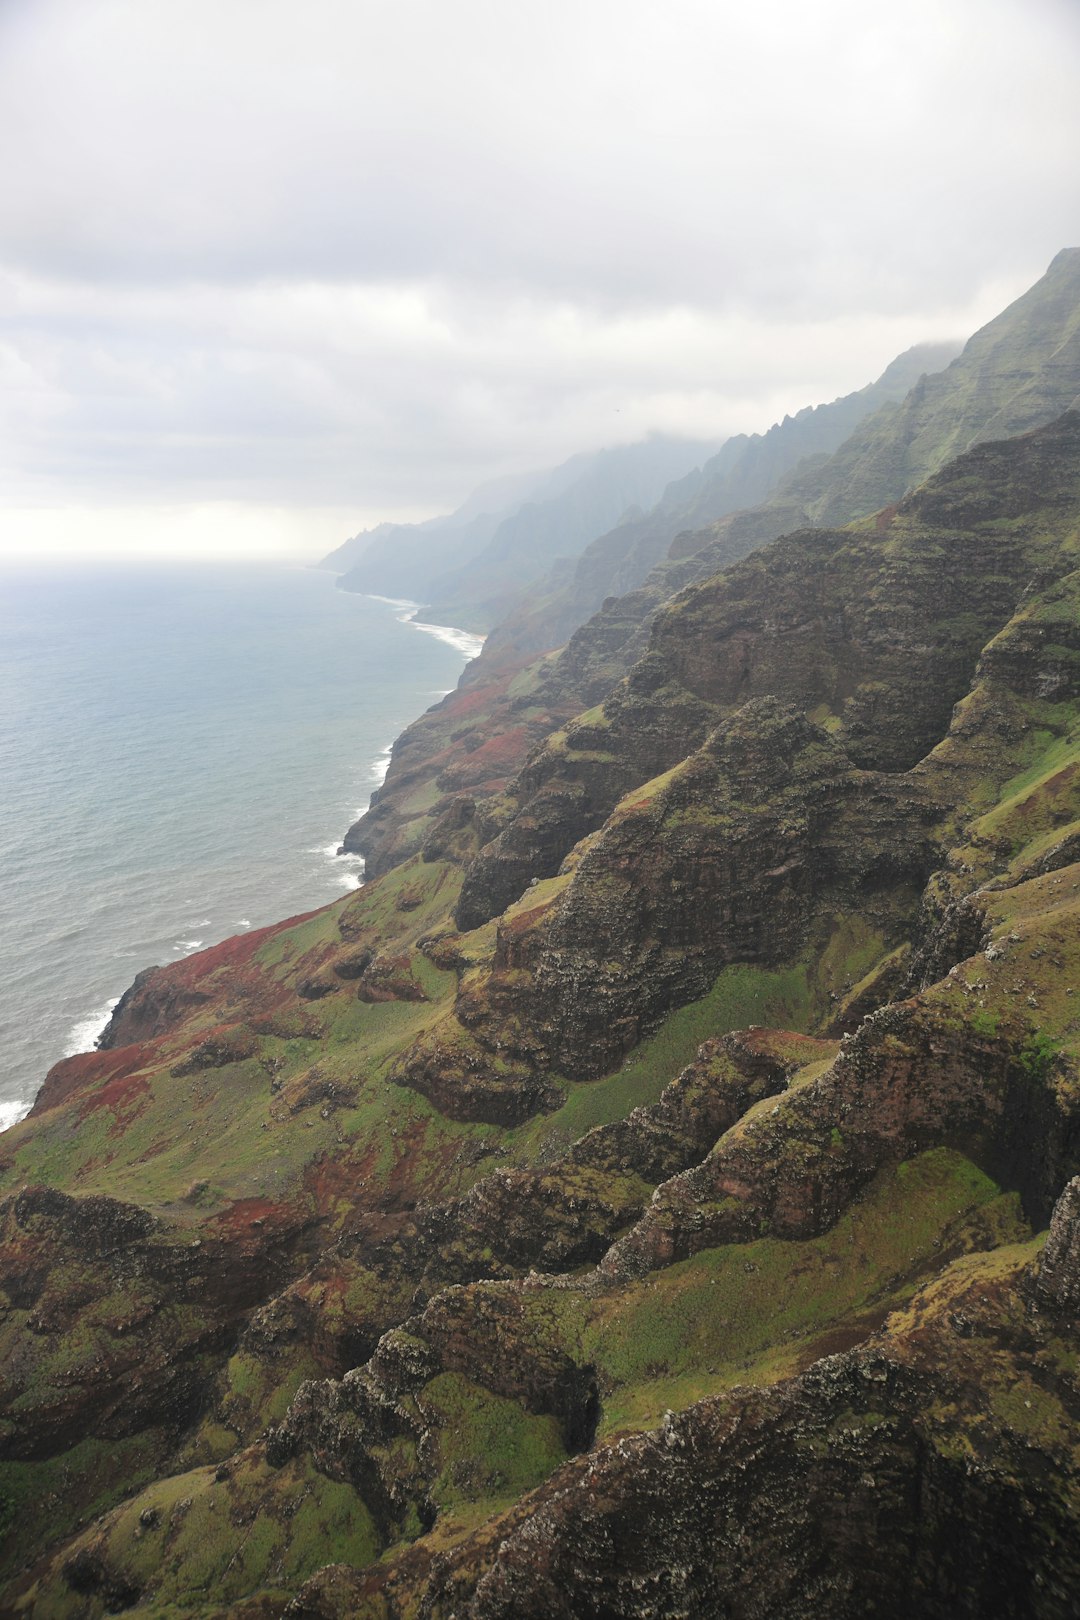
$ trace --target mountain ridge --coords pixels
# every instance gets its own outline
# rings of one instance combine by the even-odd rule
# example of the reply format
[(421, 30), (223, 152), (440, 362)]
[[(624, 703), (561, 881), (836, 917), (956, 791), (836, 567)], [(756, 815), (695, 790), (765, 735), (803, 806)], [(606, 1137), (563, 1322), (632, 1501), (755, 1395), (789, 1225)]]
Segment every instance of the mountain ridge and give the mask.
[[(7, 1564), (0, 1606), (29, 1620), (100, 1620), (109, 1613), (304, 1620), (671, 1620), (744, 1615), (1068, 1620), (1080, 1584), (1080, 667), (1080, 411), (1027, 432), (974, 445), (903, 498), (849, 524), (805, 526), (669, 594), (608, 654), (588, 635), (576, 655), (591, 680), (640, 636), (646, 644), (590, 706), (547, 732), (506, 793), (461, 792), (429, 822), (422, 846), (332, 905), (141, 974), (114, 1013), (103, 1047), (55, 1066), (28, 1119), (0, 1137), (0, 1552)], [(519, 723), (560, 661), (505, 677)], [(485, 688), (466, 682), (448, 703), (460, 726), (471, 698), (484, 725)]]
[[(441, 812), (450, 813), (455, 797), (467, 792), (485, 801), (510, 789), (518, 770), (528, 782), (527, 759), (548, 733), (596, 703), (645, 651), (654, 614), (680, 589), (727, 566), (781, 535), (814, 524), (804, 501), (793, 493), (810, 474), (804, 465), (762, 507), (731, 514), (697, 533), (677, 535), (666, 558), (628, 595), (607, 600), (554, 657), (537, 658), (527, 652), (514, 657), (497, 630), (488, 639), (484, 655), (466, 670), (460, 691), (408, 728), (395, 746), (386, 780), (365, 815), (347, 830), (342, 847), (363, 856), (372, 875), (421, 846)], [(968, 393), (983, 399), (982, 420), (1001, 412), (1000, 390), (1010, 397), (1015, 386), (1017, 332), (1039, 334), (1033, 352), (1021, 367), (1022, 389), (1033, 390), (1047, 356), (1054, 357), (1053, 374), (1043, 387), (1048, 419), (1080, 393), (1080, 352), (1076, 338), (1076, 313), (1080, 306), (1080, 249), (1056, 257), (1053, 270), (971, 339), (961, 356), (936, 378), (935, 390), (958, 389), (962, 411), (969, 413)], [(849, 503), (854, 500), (851, 467), (859, 464), (866, 424), (829, 461)], [(887, 404), (875, 418), (878, 434), (922, 418), (926, 390), (918, 384), (908, 414)], [(491, 838), (501, 832), (498, 802), (487, 812)], [(813, 487), (820, 492), (830, 474), (823, 468), (813, 470)], [(904, 492), (890, 484), (890, 502)], [(972, 343), (976, 360), (963, 360)]]
[(913, 346), (894, 359), (877, 379), (858, 390), (827, 403), (802, 407), (761, 434), (734, 434), (704, 466), (668, 488), (658, 505), (648, 514), (595, 539), (581, 557), (568, 584), (555, 584), (555, 600), (538, 606), (525, 604), (506, 623), (496, 626), (489, 640), (488, 656), (545, 651), (561, 643), (610, 595), (622, 595), (639, 586), (678, 533), (701, 528), (726, 514), (764, 501), (785, 473), (811, 455), (827, 454), (840, 446), (857, 424), (885, 401), (902, 398), (919, 377), (946, 364), (957, 351), (957, 345), (928, 343)]
[[(415, 527), (390, 525), (338, 579), (342, 589), (424, 599), (423, 617), (485, 632), (505, 602), (513, 600), (535, 570), (560, 551), (570, 557), (601, 526), (642, 501), (650, 503), (673, 475), (692, 465), (709, 446), (699, 441), (655, 434), (633, 444), (578, 455), (545, 472), (500, 482), (495, 495), (511, 487), (514, 493), (508, 505), (487, 509), (482, 488), (452, 515)], [(327, 567), (337, 553), (320, 563)]]

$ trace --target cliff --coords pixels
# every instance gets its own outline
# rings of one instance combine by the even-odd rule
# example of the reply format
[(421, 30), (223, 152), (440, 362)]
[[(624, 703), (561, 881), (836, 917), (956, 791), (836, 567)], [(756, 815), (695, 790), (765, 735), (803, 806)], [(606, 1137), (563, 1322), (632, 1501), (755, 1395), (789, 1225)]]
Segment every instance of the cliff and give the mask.
[[(841, 522), (883, 508), (973, 444), (1030, 430), (1077, 404), (1080, 399), (1080, 248), (1060, 251), (1038, 283), (968, 340), (962, 352), (945, 370), (920, 380), (897, 406), (887, 406), (860, 425), (827, 463), (797, 469), (778, 488), (767, 528)], [(760, 534), (763, 519), (758, 517), (749, 526)]]
[(498, 1617), (1009, 1616), (1064, 1620), (1076, 1609), (1080, 1386), (1080, 412), (1029, 433), (975, 445), (902, 500), (851, 525), (805, 528), (678, 592), (652, 619), (644, 650), (612, 688), (541, 740), (508, 791), (462, 794), (413, 854), (335, 904), (141, 975), (116, 1011), (102, 1049), (56, 1065), (28, 1119), (0, 1138), (0, 1501), (5, 1613), (47, 1620), (130, 1614), (407, 1620)]
[[(516, 652), (516, 620), (492, 632), (483, 655), (462, 680), (467, 689), (410, 727), (397, 745), (386, 781), (369, 811), (346, 834), (345, 847), (364, 856), (373, 875), (419, 848), (438, 816), (462, 790), (485, 799), (510, 784), (545, 735), (596, 704), (645, 652), (657, 610), (693, 581), (706, 579), (783, 534), (809, 527), (836, 526), (895, 502), (961, 449), (999, 433), (1015, 433), (1056, 417), (1080, 396), (1080, 355), (1076, 326), (1080, 304), (1080, 249), (1058, 255), (1045, 276), (1016, 303), (976, 334), (947, 369), (917, 382), (900, 404), (886, 404), (865, 420), (831, 458), (804, 460), (763, 504), (696, 530), (680, 529), (662, 559), (626, 593), (609, 599), (574, 633), (561, 653), (537, 657), (530, 651)], [(875, 386), (903, 383), (907, 358), (903, 356)], [(585, 580), (576, 583), (573, 600), (591, 604)], [(536, 606), (538, 626), (548, 606), (542, 599)], [(480, 769), (493, 754), (496, 770)], [(481, 738), (488, 747), (472, 760)]]
[(540, 581), (528, 599), (494, 628), (487, 650), (488, 660), (546, 651), (563, 643), (610, 596), (624, 596), (641, 585), (654, 567), (661, 563), (678, 535), (696, 532), (730, 513), (756, 506), (768, 499), (783, 479), (805, 460), (829, 457), (859, 425), (890, 401), (901, 401), (925, 374), (938, 372), (954, 358), (958, 344), (921, 344), (896, 357), (875, 382), (826, 404), (805, 407), (760, 434), (736, 434), (699, 468), (669, 486), (650, 512), (627, 520), (594, 539), (583, 552), (568, 581), (557, 575)]
[[(519, 601), (523, 589), (561, 558), (565, 567), (593, 537), (635, 507), (651, 507), (669, 480), (687, 472), (715, 447), (707, 442), (655, 435), (640, 442), (576, 456), (555, 469), (520, 480), (506, 480), (477, 492), (453, 516), (414, 526), (388, 525), (373, 534), (357, 559), (341, 575), (343, 589), (419, 599), (425, 604), (422, 617), (429, 622), (451, 624), (485, 632)], [(349, 560), (336, 553), (323, 561), (323, 567)]]

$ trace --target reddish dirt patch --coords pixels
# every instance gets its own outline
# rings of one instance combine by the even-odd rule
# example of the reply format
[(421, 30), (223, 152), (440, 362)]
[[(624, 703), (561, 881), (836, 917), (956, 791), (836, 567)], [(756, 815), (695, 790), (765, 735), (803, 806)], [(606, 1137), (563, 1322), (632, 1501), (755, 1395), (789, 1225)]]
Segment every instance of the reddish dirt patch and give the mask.
[(836, 1042), (814, 1037), (797, 1032), (765, 1026), (754, 1025), (745, 1027), (732, 1032), (732, 1037), (743, 1048), (763, 1055), (797, 1059), (807, 1063), (823, 1058), (831, 1058), (836, 1052)]
[(421, 1120), (400, 1131), (396, 1142), (397, 1156), (385, 1189), (383, 1207), (388, 1211), (410, 1211), (426, 1198), (439, 1196), (448, 1167), (456, 1160), (461, 1143), (452, 1139), (430, 1142), (425, 1124)]
[(482, 685), (460, 689), (449, 696), (445, 701), (444, 715), (456, 721), (482, 712), (503, 698), (517, 668), (500, 670), (499, 677)]
[(149, 1094), (149, 1082), (142, 1073), (119, 1075), (98, 1087), (82, 1101), (79, 1115), (80, 1121), (102, 1108), (110, 1109), (118, 1116), (117, 1123), (121, 1129), (130, 1119), (133, 1106), (143, 1097)]
[(84, 1053), (62, 1060), (50, 1070), (31, 1110), (34, 1117), (63, 1103), (83, 1088), (109, 1082), (113, 1078), (146, 1068), (154, 1059), (156, 1047), (145, 1043), (126, 1046), (107, 1051)]
[(215, 1234), (223, 1237), (245, 1235), (256, 1222), (276, 1228), (290, 1227), (296, 1224), (296, 1211), (288, 1206), (276, 1203), (266, 1198), (253, 1197), (236, 1201), (207, 1222), (207, 1226), (214, 1228)]
[(1075, 762), (1065, 765), (1046, 780), (1042, 787), (1042, 792), (1048, 795), (1053, 796), (1071, 788), (1076, 779), (1078, 768)]
[(502, 937), (517, 937), (532, 930), (551, 908), (549, 901), (517, 914), (512, 918), (500, 920), (498, 933)]
[[(184, 1026), (194, 1019), (206, 1035), (206, 1017), (215, 1017), (219, 1027), (235, 1022), (236, 1008), (242, 1005), (249, 1021), (260, 1013), (271, 1013), (294, 999), (294, 992), (284, 980), (281, 969), (269, 973), (254, 958), (262, 944), (318, 914), (319, 908), (249, 934), (236, 936), (183, 960), (155, 970), (131, 993), (117, 1020), (116, 1036), (131, 1041), (167, 1038), (183, 1040)], [(288, 968), (310, 970), (327, 956), (329, 947), (324, 943), (311, 951), (295, 955)]]
[(456, 759), (443, 773), (439, 784), (445, 788), (462, 788), (475, 785), (495, 774), (501, 776), (515, 769), (523, 762), (529, 747), (529, 735), (525, 727), (519, 726), (495, 734), (476, 749)]
[(222, 968), (235, 968), (249, 965), (260, 947), (274, 937), (310, 919), (322, 908), (317, 908), (250, 932), (231, 937), (218, 944), (183, 959), (162, 970), (174, 982), (194, 987), (201, 980)]
[(348, 1151), (335, 1154), (324, 1154), (309, 1164), (304, 1174), (304, 1189), (311, 1197), (320, 1215), (327, 1216), (342, 1212), (342, 1206), (358, 1210), (364, 1208), (368, 1195), (367, 1188), (363, 1185), (374, 1170), (378, 1157), (378, 1147), (373, 1144), (361, 1158)]

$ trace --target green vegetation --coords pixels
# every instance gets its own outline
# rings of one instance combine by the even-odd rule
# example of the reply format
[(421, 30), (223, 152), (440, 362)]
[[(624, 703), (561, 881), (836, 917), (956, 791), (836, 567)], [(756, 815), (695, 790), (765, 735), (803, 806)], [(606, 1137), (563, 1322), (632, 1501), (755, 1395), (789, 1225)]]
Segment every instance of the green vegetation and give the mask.
[[(713, 1389), (743, 1382), (770, 1382), (797, 1369), (821, 1353), (820, 1338), (844, 1322), (851, 1336), (863, 1334), (939, 1266), (942, 1243), (987, 1240), (987, 1230), (974, 1215), (999, 1199), (998, 1188), (969, 1162), (946, 1150), (936, 1150), (878, 1177), (870, 1190), (824, 1237), (802, 1243), (770, 1239), (704, 1252), (606, 1300), (582, 1329), (579, 1353), (596, 1359), (610, 1381), (602, 1419), (603, 1434), (655, 1425), (668, 1407), (681, 1408)], [(1008, 1197), (995, 1212), (992, 1235), (1026, 1235), (1015, 1197)]]
[[(611, 697), (554, 730), (528, 772), (552, 786), (536, 836), (591, 829), (550, 876), (471, 933), (453, 926), (464, 861), (513, 816), (526, 847), (531, 806), (518, 788), (442, 823), (454, 860), (413, 858), (319, 912), (160, 970), (129, 1011), (131, 1044), (59, 1070), (48, 1110), (4, 1136), (0, 1348), (10, 1372), (0, 1437), (43, 1460), (0, 1463), (0, 1523), (14, 1558), (46, 1557), (0, 1597), (5, 1612), (99, 1620), (107, 1608), (265, 1620), (319, 1567), (382, 1568), (413, 1541), (411, 1571), (479, 1525), (489, 1559), (503, 1515), (589, 1438), (597, 1380), (600, 1445), (704, 1399), (772, 1385), (849, 1348), (911, 1370), (925, 1452), (1056, 1482), (1080, 1457), (1072, 1438), (1080, 1361), (1052, 1307), (1031, 1309), (1032, 1219), (1045, 1220), (1055, 1187), (1073, 1170), (1080, 1103), (1080, 865), (1029, 875), (1057, 844), (1080, 831), (1080, 576), (1020, 594), (1076, 561), (1080, 484), (1063, 427), (1047, 439), (984, 448), (954, 477), (844, 535), (815, 530), (687, 591), (657, 620), (646, 664)], [(543, 728), (540, 698), (558, 685), (557, 661), (547, 657), (504, 679), (514, 698), (539, 698), (527, 721), (484, 691), (458, 692), (431, 722), (442, 764), (402, 782), (403, 850), (453, 790), (494, 789)], [(890, 1425), (888, 1377), (862, 1398), (846, 1390), (815, 1432), (809, 1395), (806, 1452), (866, 1444)], [(652, 1107), (708, 1040), (735, 1030), (743, 1039), (710, 1046), (659, 1110)], [(904, 1000), (841, 1043), (817, 1033), (856, 1025), (893, 995)], [(806, 629), (776, 652), (772, 627), (791, 612)], [(626, 785), (680, 752), (686, 757), (611, 803)]]
[(21, 1563), (54, 1540), (72, 1535), (82, 1524), (104, 1513), (160, 1472), (167, 1454), (161, 1435), (147, 1429), (138, 1435), (107, 1441), (94, 1437), (84, 1438), (63, 1453), (43, 1461), (0, 1460), (0, 1548), (7, 1562)]
[[(111, 1514), (84, 1545), (106, 1560), (115, 1577), (141, 1594), (138, 1611), (162, 1615), (231, 1602), (262, 1588), (282, 1601), (322, 1563), (338, 1559), (362, 1566), (372, 1561), (380, 1550), (369, 1513), (351, 1487), (328, 1480), (308, 1465), (297, 1463), (272, 1471), (254, 1452), (241, 1453), (227, 1468), (197, 1470), (160, 1481)], [(50, 1612), (59, 1620), (94, 1620), (108, 1612), (106, 1603), (60, 1585), (49, 1593)], [(13, 1613), (32, 1611), (36, 1596), (33, 1586)]]
[(521, 1295), (524, 1320), (515, 1332), (527, 1342), (561, 1348), (579, 1365), (596, 1365), (602, 1394), (601, 1437), (656, 1425), (667, 1408), (681, 1408), (709, 1393), (741, 1383), (767, 1383), (793, 1372), (823, 1352), (823, 1342), (843, 1326), (850, 1342), (865, 1335), (939, 1266), (948, 1250), (1014, 1242), (1029, 1235), (1015, 1195), (1005, 1195), (976, 1165), (943, 1147), (883, 1172), (823, 1237), (805, 1241), (766, 1239), (713, 1249), (606, 1292), (546, 1291)]
[(442, 1510), (469, 1501), (485, 1500), (487, 1512), (511, 1501), (546, 1478), (566, 1455), (559, 1425), (552, 1416), (530, 1414), (515, 1400), (496, 1396), (458, 1373), (442, 1373), (424, 1388), (421, 1404), (426, 1417), (437, 1426), (439, 1441), (439, 1471), (430, 1494)]
[(1053, 1038), (1044, 1031), (1040, 1030), (1035, 1032), (1026, 1040), (1019, 1053), (1020, 1064), (1030, 1079), (1039, 1083), (1045, 1079), (1061, 1043)]
[(515, 1159), (529, 1160), (545, 1140), (574, 1141), (592, 1128), (624, 1117), (632, 1108), (655, 1103), (666, 1085), (691, 1061), (701, 1043), (710, 1036), (756, 1024), (795, 1030), (806, 1027), (810, 1002), (804, 966), (770, 971), (741, 964), (722, 970), (709, 994), (670, 1013), (657, 1033), (641, 1043), (621, 1069), (601, 1080), (575, 1083), (563, 1080), (567, 1100), (556, 1112), (533, 1120), (507, 1137)]

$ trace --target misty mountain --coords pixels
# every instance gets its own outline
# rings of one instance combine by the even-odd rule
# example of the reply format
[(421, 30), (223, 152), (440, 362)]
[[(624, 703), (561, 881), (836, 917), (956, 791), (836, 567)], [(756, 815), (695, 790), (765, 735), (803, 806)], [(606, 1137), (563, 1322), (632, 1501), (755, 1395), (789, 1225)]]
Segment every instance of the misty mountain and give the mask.
[[(711, 442), (655, 435), (637, 443), (574, 456), (556, 468), (487, 484), (452, 514), (420, 525), (381, 525), (367, 536), (364, 548), (339, 581), (344, 589), (417, 599), (431, 605), (424, 617), (486, 630), (527, 582), (545, 572), (555, 556), (576, 556), (590, 540), (632, 508), (652, 506), (673, 477), (682, 476), (716, 446)], [(323, 561), (322, 566), (336, 567), (351, 560), (348, 543)]]
[(486, 544), (503, 518), (539, 490), (550, 492), (562, 469), (537, 470), (484, 483), (450, 514), (440, 515), (415, 524), (383, 522), (352, 537), (322, 559), (317, 566), (343, 575), (361, 564), (374, 582), (369, 588), (378, 594), (411, 596), (414, 588), (423, 592), (433, 572), (445, 569), (449, 554), (472, 555)]
[[(1025, 432), (1049, 422), (1080, 401), (1080, 248), (1058, 253), (1043, 278), (971, 337), (959, 356), (942, 372), (920, 378), (901, 402), (887, 404), (859, 426), (832, 457), (807, 459), (782, 481), (770, 499), (754, 508), (729, 514), (703, 529), (683, 530), (672, 541), (668, 553), (635, 589), (606, 600), (594, 619), (574, 635), (565, 657), (583, 694), (616, 681), (644, 650), (655, 610), (687, 585), (706, 578), (780, 536), (807, 527), (840, 526), (891, 504), (963, 451), (982, 442)], [(484, 656), (496, 661), (517, 628), (512, 622), (489, 637)]]
[(747, 521), (767, 538), (804, 524), (829, 525), (845, 522), (887, 506), (976, 443), (1017, 435), (1042, 425), (1080, 402), (1080, 247), (1061, 251), (1037, 283), (969, 339), (961, 353), (945, 370), (921, 380), (899, 404), (886, 406), (854, 432), (829, 461), (798, 470), (781, 485), (769, 507)]
[(923, 375), (949, 364), (960, 344), (917, 344), (893, 360), (879, 378), (854, 392), (826, 404), (805, 407), (762, 434), (740, 434), (731, 438), (704, 465), (669, 485), (653, 510), (625, 520), (591, 542), (573, 568), (555, 569), (529, 601), (518, 606), (491, 634), (488, 657), (513, 648), (514, 653), (536, 651), (561, 644), (607, 597), (633, 591), (666, 554), (677, 533), (699, 529), (725, 515), (763, 502), (784, 478), (807, 457), (826, 455), (837, 449), (860, 423), (888, 402), (901, 400)]

